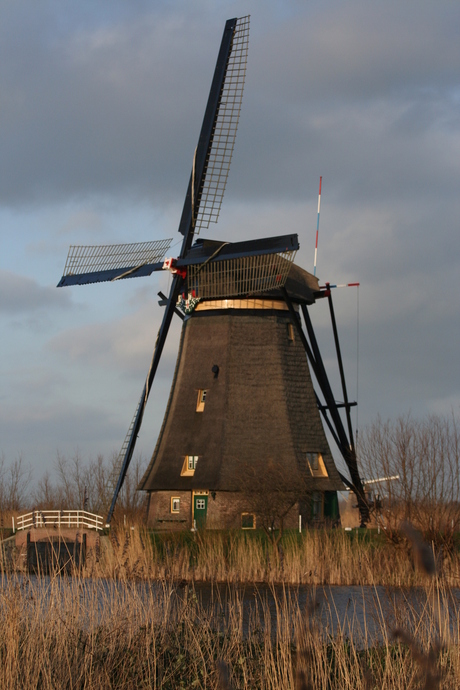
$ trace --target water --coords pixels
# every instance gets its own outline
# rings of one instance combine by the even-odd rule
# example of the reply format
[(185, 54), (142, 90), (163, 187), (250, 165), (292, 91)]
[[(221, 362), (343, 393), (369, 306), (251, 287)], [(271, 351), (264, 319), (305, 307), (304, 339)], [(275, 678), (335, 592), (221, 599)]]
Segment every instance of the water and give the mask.
[(432, 587), (427, 589), (406, 589), (377, 586), (289, 587), (261, 585), (233, 585), (198, 583), (194, 585), (171, 583), (106, 580), (96, 580), (66, 577), (59, 578), (13, 575), (2, 577), (0, 583), (0, 612), (7, 612), (9, 596), (16, 592), (31, 615), (40, 607), (43, 616), (52, 609), (64, 617), (78, 615), (84, 628), (106, 623), (112, 625), (114, 620), (136, 621), (140, 625), (179, 618), (186, 608), (192, 606), (209, 621), (212, 627), (225, 633), (229, 626), (238, 624), (246, 636), (252, 630), (270, 627), (270, 634), (276, 636), (280, 621), (290, 626), (292, 636), (300, 623), (326, 638), (339, 635), (353, 640), (355, 645), (366, 646), (391, 640), (393, 631), (399, 628), (411, 631), (433, 628), (440, 639), (448, 635), (451, 641), (457, 641), (460, 627), (460, 589), (444, 591)]
[(256, 610), (269, 609), (272, 634), (276, 633), (277, 618), (287, 612), (293, 619), (300, 616), (308, 626), (326, 638), (337, 635), (354, 640), (355, 644), (363, 646), (382, 643), (392, 638), (393, 631), (402, 628), (409, 631), (436, 626), (439, 638), (448, 633), (451, 640), (457, 638), (460, 627), (460, 589), (441, 592), (434, 587), (426, 590), (417, 588), (391, 588), (380, 586), (334, 586), (270, 587), (266, 585), (239, 587), (236, 594), (231, 588), (197, 584), (194, 590), (205, 608), (213, 607), (224, 612), (235, 595), (239, 595), (243, 608), (244, 627), (249, 626)]

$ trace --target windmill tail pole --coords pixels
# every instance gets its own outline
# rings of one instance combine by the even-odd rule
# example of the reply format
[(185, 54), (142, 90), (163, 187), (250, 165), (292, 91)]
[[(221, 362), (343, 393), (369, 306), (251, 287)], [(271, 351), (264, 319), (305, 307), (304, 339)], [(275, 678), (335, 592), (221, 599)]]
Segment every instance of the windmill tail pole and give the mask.
[(318, 201), (317, 218), (316, 239), (315, 243), (314, 266), (314, 276), (316, 276), (317, 255), (318, 243), (319, 230), (320, 214), (321, 194), (322, 180), (322, 176), (320, 176), (319, 189)]
[(358, 471), (356, 452), (353, 437), (353, 432), (346, 384), (337, 327), (331, 294), (329, 291), (328, 300), (335, 344), (343, 395), (345, 404), (345, 408), (348, 430), (349, 446), (347, 450), (348, 460), (347, 464), (356, 496), (360, 515), (360, 526), (365, 528), (370, 519), (370, 515), (369, 506), (366, 498), (362, 481)]
[(348, 428), (348, 434), (350, 450), (354, 451), (355, 449), (349, 402), (342, 358), (337, 326), (331, 293), (329, 291), (328, 300), (332, 326), (337, 358), (341, 382), (347, 422)]

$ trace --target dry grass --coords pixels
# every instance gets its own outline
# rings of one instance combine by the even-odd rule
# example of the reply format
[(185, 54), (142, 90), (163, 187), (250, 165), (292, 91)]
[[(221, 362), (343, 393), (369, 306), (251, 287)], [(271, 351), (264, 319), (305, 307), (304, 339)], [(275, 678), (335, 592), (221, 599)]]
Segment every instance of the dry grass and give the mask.
[[(137, 530), (114, 533), (87, 562), (86, 572), (70, 577), (37, 578), (5, 576), (0, 589), (0, 687), (5, 690), (60, 689), (88, 690), (145, 688), (298, 689), (359, 690), (459, 688), (460, 684), (460, 616), (446, 577), (429, 547), (409, 524), (403, 526), (411, 556), (404, 549), (391, 553), (385, 543), (379, 548), (340, 532), (285, 536), (281, 554), (269, 542), (246, 535), (203, 534), (153, 542)], [(424, 585), (416, 590), (401, 590), (394, 605), (375, 591), (376, 611), (361, 620), (352, 606), (338, 624), (333, 594), (320, 613), (315, 601), (315, 586), (311, 585), (312, 600), (302, 607), (296, 589), (272, 587), (268, 597), (255, 592), (250, 608), (239, 587), (232, 583), (250, 580), (305, 582), (375, 580), (378, 566), (387, 578), (399, 568), (399, 579), (410, 579)], [(186, 582), (193, 579), (226, 580), (226, 588), (213, 587), (212, 596), (202, 600), (200, 592)]]
[(426, 589), (426, 606), (416, 615), (399, 613), (403, 627), (391, 631), (387, 626), (384, 611), (376, 622), (378, 641), (349, 614), (349, 638), (340, 627), (331, 636), (318, 617), (314, 602), (304, 610), (299, 605), (297, 597), (284, 592), (275, 597), (271, 609), (264, 598), (259, 599), (249, 615), (245, 610), (240, 590), (229, 587), (224, 601), (220, 601), (217, 593), (215, 606), (203, 605), (193, 588), (174, 586), (166, 580), (153, 586), (124, 579), (111, 581), (56, 577), (37, 579), (8, 579), (0, 591), (0, 614), (3, 624), (0, 628), (0, 687), (5, 690), (53, 689), (70, 688), (77, 690), (164, 688), (234, 688), (263, 689), (323, 688), (342, 690), (379, 688), (458, 688), (460, 684), (460, 655), (457, 641), (460, 619), (457, 612), (451, 615), (449, 625), (445, 607), (449, 593), (432, 579)]
[[(110, 539), (102, 540), (99, 562), (90, 554), (86, 575), (104, 577), (218, 582), (236, 583), (251, 582), (322, 585), (377, 585), (401, 587), (419, 586), (425, 584), (425, 577), (417, 567), (417, 552), (409, 536), (398, 545), (381, 538), (336, 530), (330, 531), (307, 531), (300, 535), (294, 532), (285, 534), (278, 548), (261, 535), (233, 532), (206, 532), (193, 534), (187, 533), (152, 538), (150, 534), (137, 530), (116, 533), (112, 532)], [(460, 587), (460, 561), (457, 552), (448, 553), (434, 552), (431, 545), (425, 545), (424, 557), (436, 561), (437, 568), (445, 586)]]

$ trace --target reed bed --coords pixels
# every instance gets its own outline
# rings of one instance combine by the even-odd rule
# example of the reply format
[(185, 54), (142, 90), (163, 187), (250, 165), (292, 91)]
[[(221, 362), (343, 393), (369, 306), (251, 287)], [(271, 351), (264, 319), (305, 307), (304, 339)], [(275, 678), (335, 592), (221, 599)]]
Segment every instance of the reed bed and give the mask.
[[(413, 545), (409, 539), (396, 544), (376, 535), (363, 536), (338, 530), (328, 531), (305, 531), (300, 535), (294, 532), (286, 533), (277, 547), (261, 534), (250, 534), (238, 532), (204, 532), (157, 536), (136, 529), (112, 534), (103, 541), (100, 558), (89, 557), (86, 573), (92, 576), (150, 579), (238, 583), (251, 582), (280, 583), (295, 585), (379, 585), (397, 587), (421, 586), (425, 583), (424, 575), (414, 566)], [(460, 560), (456, 549), (449, 552), (436, 552), (432, 546), (427, 546), (437, 562), (437, 570), (444, 583), (451, 587), (460, 587)]]
[(80, 690), (161, 688), (175, 690), (179, 688), (287, 689), (302, 688), (354, 689), (387, 688), (456, 688), (460, 687), (459, 614), (449, 606), (449, 591), (433, 578), (423, 591), (425, 604), (416, 611), (408, 598), (406, 616), (400, 604), (391, 616), (382, 609), (373, 622), (373, 633), (349, 610), (345, 623), (333, 626), (334, 602), (319, 615), (312, 587), (312, 598), (306, 607), (300, 606), (296, 593), (286, 589), (255, 598), (249, 610), (238, 587), (228, 585), (224, 593), (216, 587), (213, 597), (204, 604), (194, 586), (179, 586), (167, 580), (154, 584), (124, 579), (110, 580), (58, 576), (47, 578), (9, 576), (3, 579), (0, 595), (0, 687), (5, 690), (54, 689), (69, 688)]

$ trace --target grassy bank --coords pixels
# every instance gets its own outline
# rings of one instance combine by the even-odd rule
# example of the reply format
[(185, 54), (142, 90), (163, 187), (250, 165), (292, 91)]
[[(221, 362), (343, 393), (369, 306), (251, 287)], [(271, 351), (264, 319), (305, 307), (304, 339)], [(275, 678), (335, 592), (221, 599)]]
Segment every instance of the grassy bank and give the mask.
[[(284, 534), (278, 549), (262, 533), (248, 532), (206, 532), (160, 535), (136, 530), (112, 533), (98, 563), (90, 559), (87, 574), (111, 577), (131, 577), (147, 579), (223, 582), (233, 583), (252, 582), (299, 584), (413, 586), (424, 585), (424, 578), (414, 566), (413, 545), (406, 539), (397, 545), (374, 533), (350, 533), (342, 530), (294, 532)], [(460, 560), (457, 550), (439, 552), (427, 544), (437, 560), (438, 572), (447, 586), (460, 587)]]
[(300, 608), (296, 597), (281, 593), (270, 610), (265, 599), (258, 600), (250, 615), (245, 614), (240, 591), (229, 586), (222, 606), (204, 607), (192, 587), (176, 587), (167, 581), (153, 587), (127, 580), (111, 581), (56, 577), (50, 580), (9, 579), (0, 590), (0, 687), (5, 690), (53, 689), (70, 688), (77, 690), (164, 688), (226, 688), (257, 689), (326, 688), (333, 690), (384, 688), (458, 688), (460, 684), (460, 656), (456, 632), (460, 627), (458, 613), (452, 614), (450, 629), (446, 612), (448, 591), (432, 582), (427, 586), (426, 605), (417, 617), (400, 609), (394, 614), (402, 625), (398, 630), (389, 628), (384, 613), (376, 621), (378, 642), (349, 614), (351, 633), (348, 639), (340, 628), (332, 637), (316, 615), (314, 600), (307, 611)]

